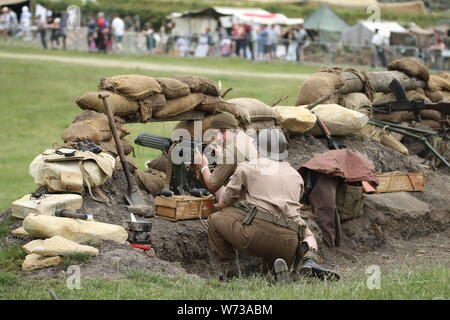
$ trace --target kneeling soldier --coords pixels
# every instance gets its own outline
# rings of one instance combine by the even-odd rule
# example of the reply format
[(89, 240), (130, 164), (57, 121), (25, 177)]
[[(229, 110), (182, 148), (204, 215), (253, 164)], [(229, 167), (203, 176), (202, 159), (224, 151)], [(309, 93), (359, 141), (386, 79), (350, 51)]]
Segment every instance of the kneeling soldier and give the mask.
[(341, 277), (335, 272), (324, 268), (316, 263), (317, 242), (314, 236), (300, 216), (300, 205), (299, 201), (303, 192), (303, 181), (299, 173), (286, 161), (287, 155), (287, 143), (283, 134), (277, 128), (261, 130), (256, 142), (258, 149), (258, 158), (254, 160), (240, 164), (223, 191), (218, 206), (221, 210), (211, 215), (208, 219), (209, 239), (210, 245), (224, 268), (225, 276), (235, 276), (240, 274), (237, 259), (237, 250), (245, 251), (250, 255), (262, 257), (267, 271), (274, 270), (275, 278), (288, 280), (288, 268), (301, 274), (314, 276), (324, 279), (337, 279)]

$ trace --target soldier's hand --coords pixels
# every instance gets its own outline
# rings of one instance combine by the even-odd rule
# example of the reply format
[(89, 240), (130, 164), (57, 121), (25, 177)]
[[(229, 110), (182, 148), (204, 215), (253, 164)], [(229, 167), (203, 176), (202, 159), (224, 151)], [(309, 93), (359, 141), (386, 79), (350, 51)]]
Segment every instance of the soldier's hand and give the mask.
[(194, 155), (194, 163), (197, 167), (201, 168), (205, 166), (208, 166), (208, 160), (205, 155), (200, 153), (197, 149)]

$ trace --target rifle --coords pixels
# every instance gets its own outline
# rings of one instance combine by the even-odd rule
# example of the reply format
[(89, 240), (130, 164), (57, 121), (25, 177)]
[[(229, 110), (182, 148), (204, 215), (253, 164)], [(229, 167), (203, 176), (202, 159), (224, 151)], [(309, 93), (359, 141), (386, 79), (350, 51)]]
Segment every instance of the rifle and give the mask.
[(431, 136), (439, 134), (435, 132), (422, 129), (405, 127), (401, 126), (374, 120), (373, 119), (370, 123), (374, 125), (382, 128), (386, 128), (389, 130), (418, 140), (424, 144), (440, 161), (450, 169), (450, 163), (434, 148), (432, 146), (428, 141), (426, 137), (417, 135), (410, 132), (409, 131), (420, 133)]
[(176, 139), (173, 139), (148, 133), (140, 133), (135, 140), (135, 143), (141, 146), (160, 150), (165, 153), (171, 152), (169, 159), (169, 170), (168, 175), (170, 180), (169, 189), (178, 195), (183, 195), (190, 194), (190, 190), (197, 188), (203, 188), (201, 182), (197, 179), (194, 171), (191, 165), (193, 162), (194, 156), (197, 151), (209, 155), (214, 156), (214, 150), (212, 144), (190, 138), (186, 138), (180, 137)]
[[(320, 116), (316, 115), (318, 125), (327, 141), (328, 147), (331, 150), (343, 149), (347, 147), (346, 146), (342, 144), (340, 144), (332, 138), (331, 134), (329, 130), (319, 117)], [(365, 181), (362, 181), (363, 192), (366, 193), (372, 193), (376, 191), (369, 182)], [(310, 174), (308, 170), (307, 184), (306, 189), (311, 189), (312, 188), (310, 178)]]

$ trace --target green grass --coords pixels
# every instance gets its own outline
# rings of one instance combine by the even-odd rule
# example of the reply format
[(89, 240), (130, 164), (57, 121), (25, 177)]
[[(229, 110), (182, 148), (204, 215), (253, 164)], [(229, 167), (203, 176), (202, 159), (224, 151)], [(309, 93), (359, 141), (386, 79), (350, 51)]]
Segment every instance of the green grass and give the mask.
[(360, 275), (351, 280), (324, 283), (310, 280), (302, 280), (291, 285), (271, 285), (261, 278), (256, 276), (251, 278), (223, 283), (216, 280), (191, 279), (183, 278), (171, 278), (150, 272), (133, 272), (120, 279), (105, 279), (93, 278), (81, 279), (81, 288), (77, 290), (71, 290), (67, 288), (65, 278), (57, 279), (21, 281), (17, 275), (9, 272), (0, 272), (0, 299), (51, 299), (48, 293), (50, 289), (54, 290), (61, 299), (159, 299), (174, 300), (237, 299), (266, 300), (270, 299), (283, 300), (308, 299), (387, 299), (449, 299), (449, 281), (448, 266), (441, 264), (422, 268), (403, 269), (381, 276), (381, 289), (367, 289), (367, 276)]
[[(132, 69), (81, 66), (64, 63), (41, 61), (29, 61), (0, 58), (0, 84), (2, 99), (0, 99), (0, 126), (2, 130), (0, 141), (2, 148), (0, 155), (0, 167), (2, 171), (0, 178), (0, 212), (7, 208), (11, 202), (34, 190), (36, 186), (28, 172), (28, 166), (39, 153), (55, 144), (62, 144), (60, 136), (76, 115), (83, 111), (72, 101), (86, 92), (95, 90), (100, 78), (118, 74), (139, 73), (155, 76), (172, 76), (172, 73), (163, 72), (153, 73)], [(295, 80), (274, 80), (267, 78), (208, 76), (213, 80), (222, 82), (223, 88), (234, 87), (226, 98), (241, 97), (253, 97), (270, 104), (285, 95), (289, 96), (288, 104), (294, 103), (300, 82)], [(126, 127), (132, 133), (125, 138), (132, 142), (139, 132), (149, 132), (165, 136), (169, 136), (176, 122), (165, 123), (131, 124)], [(136, 146), (136, 155), (135, 162), (143, 170), (145, 161), (160, 155), (159, 151)], [(207, 60), (202, 64), (206, 67), (215, 68), (216, 60)], [(27, 51), (23, 48), (5, 49), (0, 47), (0, 52)], [(72, 56), (85, 56), (71, 52), (51, 53)], [(31, 53), (47, 53), (46, 51), (35, 49)], [(189, 67), (194, 60), (183, 60)], [(276, 66), (282, 64), (273, 64), (272, 70), (277, 73)], [(144, 57), (150, 61), (153, 57)], [(125, 57), (119, 59), (134, 59)], [(181, 64), (181, 60), (175, 59)]]

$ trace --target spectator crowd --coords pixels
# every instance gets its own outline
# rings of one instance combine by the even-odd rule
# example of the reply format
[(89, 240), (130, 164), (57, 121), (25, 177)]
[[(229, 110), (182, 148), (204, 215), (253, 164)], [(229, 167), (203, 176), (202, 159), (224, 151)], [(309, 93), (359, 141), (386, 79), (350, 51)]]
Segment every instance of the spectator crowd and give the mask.
[[(89, 52), (109, 53), (114, 52), (146, 51), (150, 54), (169, 54), (187, 57), (239, 57), (251, 60), (266, 61), (295, 61), (300, 63), (304, 62), (304, 51), (308, 43), (320, 40), (317, 34), (310, 30), (306, 31), (300, 23), (294, 26), (266, 25), (253, 25), (237, 23), (230, 28), (219, 27), (214, 30), (207, 28), (199, 34), (191, 35), (172, 34), (175, 25), (172, 21), (163, 25), (156, 31), (150, 21), (142, 24), (138, 15), (121, 17), (118, 13), (108, 17), (101, 11), (95, 16), (91, 15), (84, 19), (81, 26), (86, 29), (86, 47)], [(38, 36), (43, 49), (66, 49), (68, 16), (67, 12), (59, 13), (51, 13), (50, 11), (38, 12), (33, 16), (28, 7), (23, 5), (19, 16), (7, 7), (1, 8), (0, 23), (0, 42), (12, 43), (19, 38), (29, 42)], [(373, 49), (372, 66), (380, 65), (386, 67), (387, 61), (385, 51), (388, 41), (376, 30), (371, 41)], [(437, 38), (434, 42), (429, 44), (429, 50), (442, 52), (447, 49), (442, 39)]]

